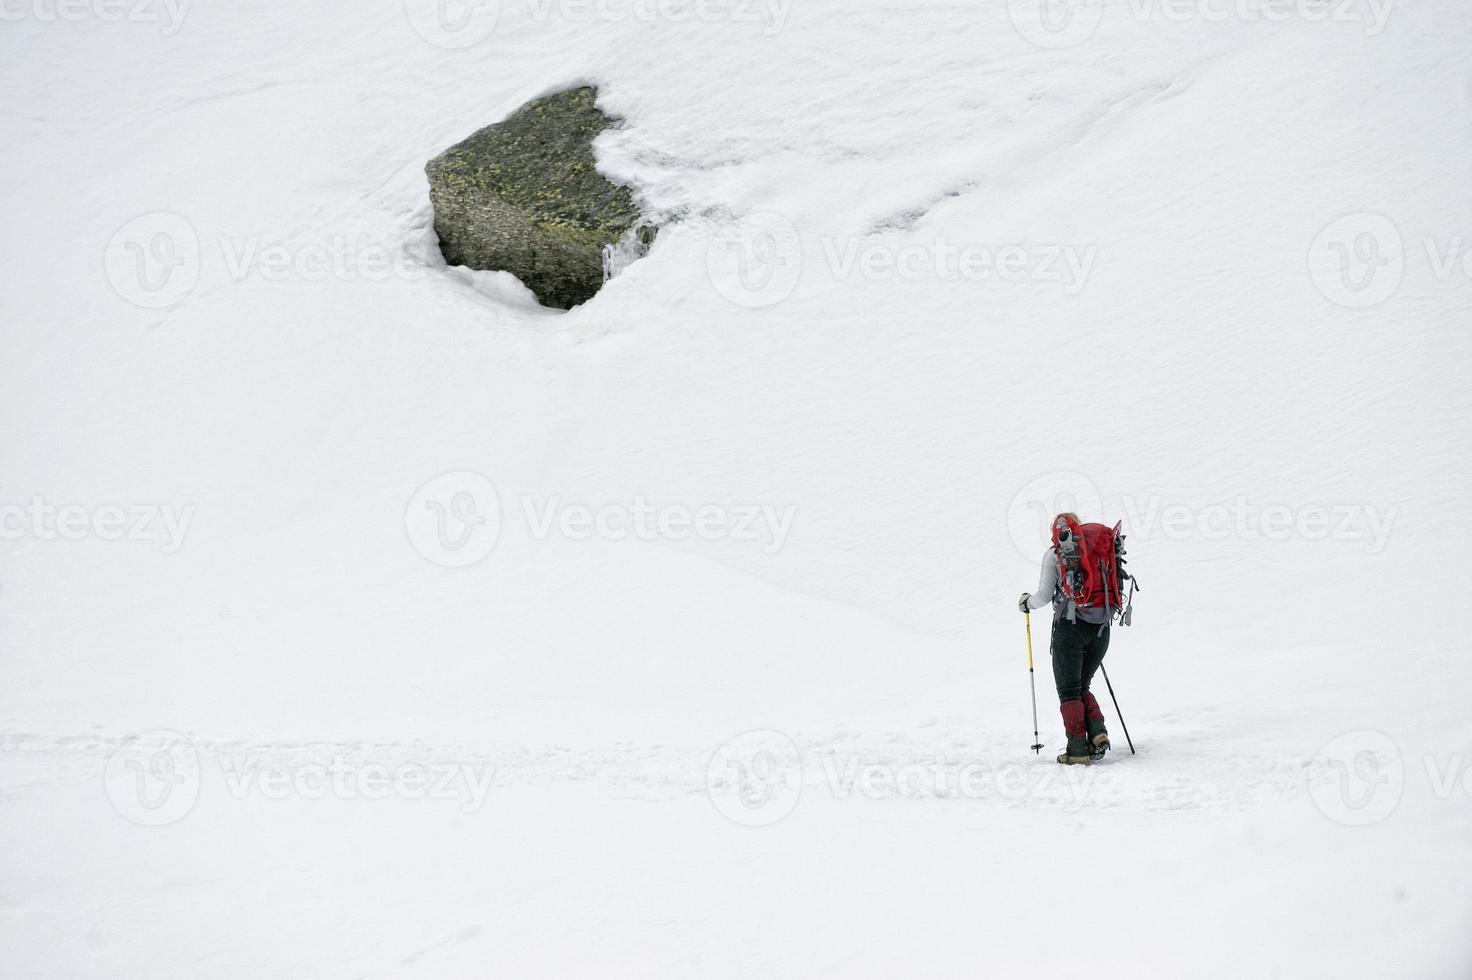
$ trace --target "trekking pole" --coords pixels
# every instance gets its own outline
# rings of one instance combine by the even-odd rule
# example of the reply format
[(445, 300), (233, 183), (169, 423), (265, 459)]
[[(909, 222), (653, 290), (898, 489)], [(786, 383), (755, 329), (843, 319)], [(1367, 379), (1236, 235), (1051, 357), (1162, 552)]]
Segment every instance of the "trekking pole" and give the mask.
[(1027, 639), (1028, 662), (1031, 693), (1035, 743), (1030, 747), (1038, 754), (1043, 746), (1040, 740), (1038, 725), (1035, 684), (1035, 680), (1030, 623), (1030, 611), (1025, 611)]
[(1127, 725), (1119, 709), (1118, 703), (1108, 676), (1107, 671), (1101, 662), (1100, 668), (1103, 675), (1121, 725), (1124, 731), (1131, 754), (1137, 754), (1129, 735)]

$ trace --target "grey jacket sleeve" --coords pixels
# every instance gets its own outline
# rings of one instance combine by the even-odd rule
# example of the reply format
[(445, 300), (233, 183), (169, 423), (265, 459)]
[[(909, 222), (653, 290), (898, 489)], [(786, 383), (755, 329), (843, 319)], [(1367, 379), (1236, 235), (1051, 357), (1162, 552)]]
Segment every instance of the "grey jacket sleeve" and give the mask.
[(1057, 591), (1057, 565), (1051, 549), (1044, 553), (1041, 565), (1040, 581), (1037, 590), (1031, 594), (1028, 603), (1029, 609), (1036, 610), (1050, 605)]

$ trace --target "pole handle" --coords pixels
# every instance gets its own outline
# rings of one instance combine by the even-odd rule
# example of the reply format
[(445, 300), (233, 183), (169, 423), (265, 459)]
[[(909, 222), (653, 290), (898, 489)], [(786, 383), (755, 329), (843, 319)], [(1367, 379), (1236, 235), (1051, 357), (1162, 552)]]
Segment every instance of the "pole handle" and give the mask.
[(1027, 642), (1028, 661), (1029, 671), (1033, 670), (1034, 663), (1033, 658), (1032, 641), (1030, 623), (1030, 611), (1025, 611)]

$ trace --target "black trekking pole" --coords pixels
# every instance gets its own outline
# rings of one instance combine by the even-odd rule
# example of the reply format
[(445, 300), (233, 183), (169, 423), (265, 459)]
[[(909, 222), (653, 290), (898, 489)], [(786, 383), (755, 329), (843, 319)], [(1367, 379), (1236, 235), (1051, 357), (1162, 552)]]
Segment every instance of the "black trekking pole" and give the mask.
[(1035, 685), (1035, 675), (1033, 663), (1032, 645), (1030, 625), (1030, 611), (1025, 611), (1027, 636), (1028, 661), (1032, 702), (1032, 710), (1034, 725), (1034, 736), (1035, 742), (1031, 747), (1035, 753), (1039, 753), (1043, 746), (1041, 742), (1038, 727)]
[(1118, 703), (1108, 676), (1107, 671), (1101, 662), (1100, 668), (1103, 675), (1121, 725), (1126, 736), (1127, 743), (1132, 754), (1137, 754), (1129, 735), (1127, 725), (1119, 709)]

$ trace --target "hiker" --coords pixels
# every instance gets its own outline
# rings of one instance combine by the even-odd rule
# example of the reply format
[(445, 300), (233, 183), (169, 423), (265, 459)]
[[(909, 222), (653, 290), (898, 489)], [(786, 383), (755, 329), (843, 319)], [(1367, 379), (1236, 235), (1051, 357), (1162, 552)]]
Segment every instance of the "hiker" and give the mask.
[(1126, 603), (1121, 600), (1119, 582), (1128, 576), (1123, 570), (1123, 549), (1118, 524), (1112, 529), (1100, 524), (1081, 525), (1077, 515), (1067, 511), (1054, 518), (1052, 533), (1053, 545), (1043, 554), (1039, 586), (1035, 593), (1022, 593), (1017, 606), (1024, 614), (1052, 603), (1053, 617), (1050, 648), (1054, 676), (1068, 745), (1056, 760), (1064, 765), (1089, 764), (1109, 751), (1110, 741), (1103, 713), (1089, 686), (1109, 648), (1112, 621)]

